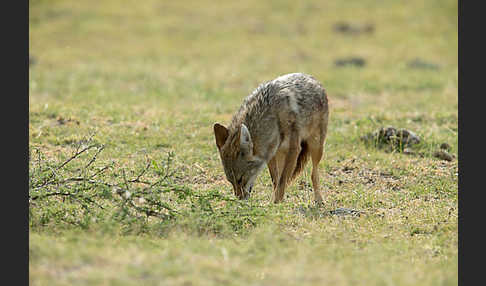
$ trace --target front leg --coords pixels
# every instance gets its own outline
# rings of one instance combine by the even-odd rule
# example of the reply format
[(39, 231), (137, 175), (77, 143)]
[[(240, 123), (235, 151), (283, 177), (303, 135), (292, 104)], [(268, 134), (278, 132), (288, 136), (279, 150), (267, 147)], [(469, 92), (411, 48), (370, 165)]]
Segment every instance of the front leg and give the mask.
[(274, 199), (274, 203), (278, 203), (283, 201), (285, 189), (287, 184), (290, 180), (291, 176), (295, 169), (297, 161), (298, 156), (301, 150), (300, 142), (297, 130), (293, 129), (290, 135), (289, 142), (289, 146), (287, 151), (285, 157), (284, 165), (278, 180), (278, 184), (275, 191)]
[(271, 177), (274, 190), (276, 189), (278, 180), (279, 179), (278, 174), (278, 169), (276, 156), (274, 156), (267, 164), (269, 172)]

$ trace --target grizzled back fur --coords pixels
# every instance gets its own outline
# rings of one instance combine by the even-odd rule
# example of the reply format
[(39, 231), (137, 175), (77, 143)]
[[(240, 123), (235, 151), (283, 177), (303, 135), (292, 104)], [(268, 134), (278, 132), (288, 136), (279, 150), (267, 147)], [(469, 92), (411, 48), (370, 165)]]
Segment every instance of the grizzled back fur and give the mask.
[[(237, 113), (233, 117), (229, 129), (236, 128), (242, 123), (246, 124), (251, 131), (268, 113), (267, 112), (270, 108), (284, 99), (280, 95), (283, 90), (300, 97), (296, 102), (300, 110), (307, 110), (311, 105), (314, 109), (321, 108), (328, 104), (327, 95), (319, 82), (309, 75), (298, 73), (293, 73), (259, 85), (249, 96), (245, 98)], [(309, 94), (319, 93), (323, 91), (323, 97), (318, 102), (315, 97), (308, 97)], [(318, 86), (321, 90), (317, 90)]]

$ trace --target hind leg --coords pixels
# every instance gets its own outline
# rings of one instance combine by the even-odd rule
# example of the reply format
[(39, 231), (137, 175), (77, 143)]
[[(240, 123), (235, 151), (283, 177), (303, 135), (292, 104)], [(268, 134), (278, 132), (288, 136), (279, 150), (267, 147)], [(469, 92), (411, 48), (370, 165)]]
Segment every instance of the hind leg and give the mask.
[(311, 177), (313, 186), (314, 194), (314, 199), (317, 204), (322, 204), (323, 200), (320, 192), (319, 179), (319, 173), (318, 166), (323, 154), (323, 145), (320, 140), (319, 142), (313, 142), (313, 144), (309, 144), (310, 153), (312, 161), (312, 172)]
[(310, 141), (309, 148), (311, 155), (313, 165), (311, 178), (312, 180), (314, 192), (314, 199), (317, 204), (322, 204), (323, 200), (320, 192), (319, 181), (319, 176), (318, 165), (322, 157), (323, 153), (324, 144), (326, 139), (329, 114), (327, 108), (320, 114), (318, 122), (319, 122), (319, 136), (314, 137)]

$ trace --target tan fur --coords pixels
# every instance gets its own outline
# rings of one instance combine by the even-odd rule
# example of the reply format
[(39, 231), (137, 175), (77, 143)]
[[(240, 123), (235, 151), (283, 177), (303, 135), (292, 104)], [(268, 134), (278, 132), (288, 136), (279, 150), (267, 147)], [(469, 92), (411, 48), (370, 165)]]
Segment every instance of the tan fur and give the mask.
[(267, 164), (274, 187), (274, 196), (273, 201), (277, 203), (283, 200), (287, 185), (301, 173), (310, 157), (313, 165), (312, 178), (315, 202), (322, 202), (319, 185), (318, 165), (322, 157), (327, 130), (329, 112), (327, 95), (319, 82), (311, 76), (299, 73), (295, 73), (282, 76), (261, 85), (250, 95), (245, 100), (227, 128), (218, 123), (214, 125), (215, 138), (227, 179), (232, 183), (236, 196), (243, 199), (248, 197), (256, 177), (263, 167)]

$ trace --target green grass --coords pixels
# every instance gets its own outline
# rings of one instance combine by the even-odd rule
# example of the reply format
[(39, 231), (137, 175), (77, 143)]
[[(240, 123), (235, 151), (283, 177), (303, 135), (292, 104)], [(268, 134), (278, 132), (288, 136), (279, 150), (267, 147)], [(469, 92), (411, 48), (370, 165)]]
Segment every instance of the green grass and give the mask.
[[(77, 1), (33, 0), (29, 2), (29, 52), (37, 62), (29, 68), (29, 146), (30, 150), (29, 279), (32, 285), (450, 285), (458, 284), (458, 205), (457, 172), (458, 133), (457, 1), (448, 1), (216, 1)], [(224, 175), (212, 132), (213, 122), (227, 124), (243, 100), (260, 83), (290, 72), (307, 72), (321, 81), (329, 94), (331, 114), (324, 158), (320, 164), (321, 182), (326, 203), (322, 210), (312, 209), (309, 165), (304, 175), (288, 188), (285, 203), (276, 206), (270, 203), (272, 187), (267, 169), (258, 178), (250, 202), (235, 201)], [(423, 156), (412, 156), (364, 144), (359, 137), (387, 125), (413, 130), (423, 141), (413, 148)], [(353, 25), (374, 24), (373, 34), (347, 35), (332, 30), (336, 23), (345, 21)], [(334, 60), (351, 56), (365, 58), (365, 67), (335, 67)], [(455, 158), (451, 163), (432, 157), (443, 141), (448, 143)], [(360, 217), (324, 215), (337, 208), (350, 208), (362, 211)], [(412, 69), (407, 64), (417, 58), (438, 65), (438, 69)], [(58, 169), (80, 145), (94, 147)], [(151, 183), (168, 174), (167, 179), (151, 186), (133, 181), (149, 164), (141, 179)], [(87, 183), (86, 179), (96, 173), (95, 179), (115, 187)], [(120, 188), (131, 192), (129, 200), (116, 192)], [(71, 192), (72, 196), (47, 195), (55, 191)], [(148, 215), (152, 210), (169, 216)]]

